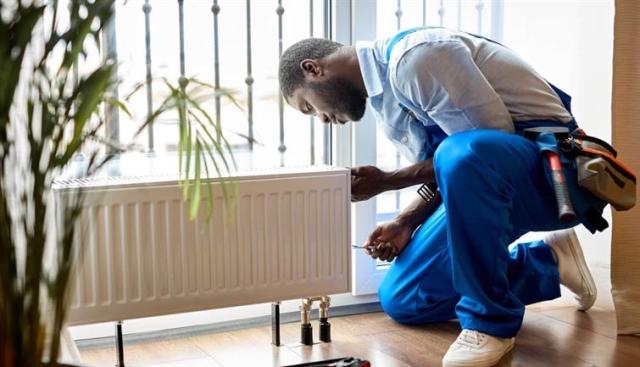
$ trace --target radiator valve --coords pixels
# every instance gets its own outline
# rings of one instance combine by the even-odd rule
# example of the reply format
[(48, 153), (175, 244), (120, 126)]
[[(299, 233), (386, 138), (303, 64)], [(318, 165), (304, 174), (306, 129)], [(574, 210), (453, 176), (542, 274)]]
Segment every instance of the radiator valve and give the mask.
[(330, 304), (330, 297), (326, 296), (320, 296), (316, 297), (304, 298), (300, 307), (301, 317), (301, 343), (304, 345), (313, 345), (313, 338), (311, 321), (311, 311), (313, 303), (317, 301), (319, 302), (320, 327), (320, 340), (323, 342), (331, 342), (330, 328), (330, 324), (328, 321), (328, 311)]

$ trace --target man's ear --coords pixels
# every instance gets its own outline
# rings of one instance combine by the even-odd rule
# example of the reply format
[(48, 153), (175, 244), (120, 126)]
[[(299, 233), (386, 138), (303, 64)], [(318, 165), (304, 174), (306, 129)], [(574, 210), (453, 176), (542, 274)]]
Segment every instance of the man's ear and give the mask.
[(322, 76), (323, 72), (322, 68), (317, 60), (311, 59), (306, 59), (300, 62), (300, 66), (306, 79), (315, 79), (320, 76)]

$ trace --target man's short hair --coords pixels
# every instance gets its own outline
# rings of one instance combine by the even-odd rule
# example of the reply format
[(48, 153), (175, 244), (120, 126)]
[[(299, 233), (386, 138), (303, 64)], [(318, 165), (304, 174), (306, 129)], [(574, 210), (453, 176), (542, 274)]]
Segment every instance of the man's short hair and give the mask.
[(279, 70), (279, 81), (282, 94), (286, 97), (290, 97), (296, 89), (302, 85), (304, 80), (304, 76), (299, 64), (306, 59), (319, 59), (329, 55), (337, 51), (343, 45), (339, 43), (329, 40), (317, 38), (309, 38), (300, 41), (289, 47), (282, 55), (280, 59)]

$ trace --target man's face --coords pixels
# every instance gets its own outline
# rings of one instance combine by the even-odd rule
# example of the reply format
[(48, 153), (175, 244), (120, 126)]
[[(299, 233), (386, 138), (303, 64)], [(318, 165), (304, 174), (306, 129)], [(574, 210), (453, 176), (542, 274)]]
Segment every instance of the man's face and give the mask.
[(322, 81), (306, 81), (304, 85), (294, 91), (287, 101), (292, 107), (308, 115), (314, 115), (320, 119), (323, 123), (336, 123), (343, 124), (349, 121), (359, 121), (364, 114), (366, 105), (366, 96), (347, 80), (336, 77), (333, 77)]

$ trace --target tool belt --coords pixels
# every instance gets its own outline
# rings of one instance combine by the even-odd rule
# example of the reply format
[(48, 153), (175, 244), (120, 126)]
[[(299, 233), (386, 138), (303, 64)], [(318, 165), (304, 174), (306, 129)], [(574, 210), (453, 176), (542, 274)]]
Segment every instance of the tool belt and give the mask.
[[(635, 174), (622, 162), (617, 157), (617, 153), (613, 147), (600, 139), (586, 135), (581, 128), (570, 132), (567, 127), (536, 127), (523, 130), (523, 135), (536, 143), (546, 156), (557, 200), (560, 220), (564, 222), (570, 222), (576, 220), (576, 214), (573, 207), (564, 175), (562, 163), (567, 164), (576, 170), (578, 186), (590, 193), (597, 198), (612, 205), (615, 210), (630, 210), (635, 205), (636, 197), (636, 181)], [(606, 221), (597, 217), (593, 212), (587, 214), (597, 230), (606, 229)]]

